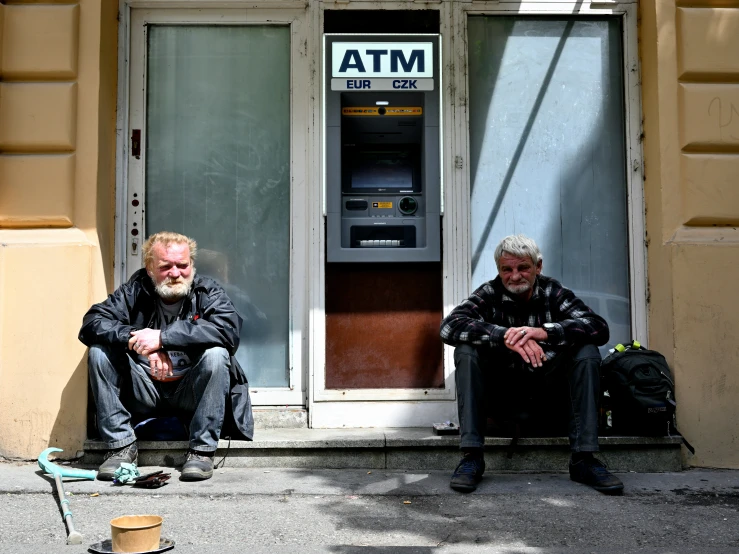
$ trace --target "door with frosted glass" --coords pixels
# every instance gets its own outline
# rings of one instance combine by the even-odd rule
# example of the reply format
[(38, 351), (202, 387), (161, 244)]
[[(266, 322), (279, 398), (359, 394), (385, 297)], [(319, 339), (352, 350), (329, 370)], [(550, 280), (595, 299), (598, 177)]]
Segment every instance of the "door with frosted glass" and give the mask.
[(473, 287), (498, 275), (492, 252), (505, 235), (523, 233), (535, 239), (543, 252), (543, 273), (561, 281), (608, 321), (612, 340), (602, 351), (631, 337), (624, 91), (621, 19), (615, 18), (488, 16), (470, 16), (468, 20), (471, 210), (471, 274)]
[[(140, 35), (143, 40), (143, 105), (139, 107), (143, 121), (142, 184), (143, 201), (141, 219), (145, 235), (166, 229), (192, 236), (198, 243), (196, 270), (221, 282), (244, 321), (237, 358), (244, 367), (253, 388), (289, 388), (290, 258), (291, 201), (290, 196), (290, 76), (291, 42), (290, 27), (277, 25), (228, 25), (144, 24)], [(131, 85), (132, 95), (137, 95), (135, 76)]]

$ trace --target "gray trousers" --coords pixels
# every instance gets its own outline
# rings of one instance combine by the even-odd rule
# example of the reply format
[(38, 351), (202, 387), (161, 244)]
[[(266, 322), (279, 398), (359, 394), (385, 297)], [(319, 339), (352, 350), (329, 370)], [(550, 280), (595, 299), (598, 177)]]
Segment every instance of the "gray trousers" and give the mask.
[[(487, 346), (478, 348), (466, 344), (455, 348), (454, 358), (456, 370), (455, 377), (461, 437), (460, 445), (462, 449), (483, 449), (487, 416), (491, 414), (504, 416), (514, 414), (519, 407), (531, 403), (536, 404), (543, 396), (565, 410), (569, 418), (569, 441), (572, 452), (598, 452), (598, 396), (600, 391), (599, 370), (601, 357), (597, 348), (592, 345), (579, 346), (558, 354), (555, 359), (532, 372), (528, 371), (519, 355), (511, 351), (494, 350)], [(514, 369), (509, 368), (513, 361)]]
[(136, 440), (131, 423), (131, 412), (142, 415), (154, 414), (168, 409), (191, 413), (189, 446), (193, 451), (212, 452), (216, 450), (223, 422), (229, 383), (230, 356), (227, 350), (219, 347), (207, 349), (180, 380), (168, 382), (161, 382), (152, 379), (146, 367), (139, 363), (125, 349), (95, 345), (90, 348), (88, 356), (89, 379), (97, 410), (98, 427), (102, 438), (110, 449), (117, 449), (128, 445)]

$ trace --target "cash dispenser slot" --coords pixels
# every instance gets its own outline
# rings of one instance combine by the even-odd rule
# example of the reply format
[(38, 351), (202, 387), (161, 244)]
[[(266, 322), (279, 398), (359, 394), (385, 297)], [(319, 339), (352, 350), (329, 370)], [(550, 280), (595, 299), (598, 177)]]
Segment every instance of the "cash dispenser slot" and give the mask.
[(350, 226), (351, 248), (415, 248), (416, 244), (416, 227), (404, 225), (399, 226)]

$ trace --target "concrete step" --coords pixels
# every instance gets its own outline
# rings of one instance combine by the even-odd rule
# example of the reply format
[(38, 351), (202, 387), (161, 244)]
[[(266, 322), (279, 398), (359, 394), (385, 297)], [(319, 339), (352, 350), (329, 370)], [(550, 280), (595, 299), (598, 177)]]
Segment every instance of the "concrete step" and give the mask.
[[(264, 429), (258, 430), (255, 441), (234, 441), (220, 440), (216, 460), (226, 457), (225, 465), (229, 467), (334, 468), (392, 469), (399, 470), (453, 470), (460, 457), (458, 436), (438, 436), (426, 428), (373, 429)], [(670, 472), (682, 470), (681, 437), (631, 437), (609, 436), (600, 438), (601, 452), (598, 457), (614, 472)], [(570, 446), (566, 437), (540, 438), (521, 438), (512, 457), (508, 457), (510, 438), (486, 437), (486, 467), (493, 472), (566, 472)], [(188, 445), (187, 441), (139, 441), (139, 466), (177, 466), (183, 463)], [(85, 442), (83, 465), (96, 466), (102, 462), (106, 449), (104, 442), (91, 440)]]
[(288, 428), (293, 429), (308, 429), (308, 411), (304, 408), (286, 407), (282, 408), (276, 407), (253, 407), (253, 413), (254, 421), (257, 432), (264, 429), (276, 429), (280, 428), (284, 429)]

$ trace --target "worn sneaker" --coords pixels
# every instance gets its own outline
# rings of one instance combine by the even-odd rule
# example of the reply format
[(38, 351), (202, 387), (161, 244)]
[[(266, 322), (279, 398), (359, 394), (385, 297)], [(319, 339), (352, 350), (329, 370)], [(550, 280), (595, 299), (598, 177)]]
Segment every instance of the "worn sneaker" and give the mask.
[(455, 490), (462, 492), (471, 492), (475, 490), (483, 475), (485, 468), (484, 458), (478, 454), (465, 454), (454, 471), (450, 483), (450, 487)]
[(569, 464), (569, 471), (571, 480), (588, 485), (600, 492), (607, 494), (620, 494), (624, 487), (622, 482), (616, 477), (608, 471), (604, 463), (593, 457), (588, 457), (575, 463), (571, 460)]
[(97, 479), (103, 481), (113, 481), (115, 472), (122, 463), (137, 463), (138, 448), (136, 441), (126, 446), (116, 450), (111, 450), (106, 453), (104, 462), (100, 466), (97, 475)]
[(180, 480), (185, 481), (192, 481), (205, 480), (211, 478), (213, 474), (213, 457), (214, 453), (201, 452), (190, 450), (187, 455), (186, 459), (181, 472)]

